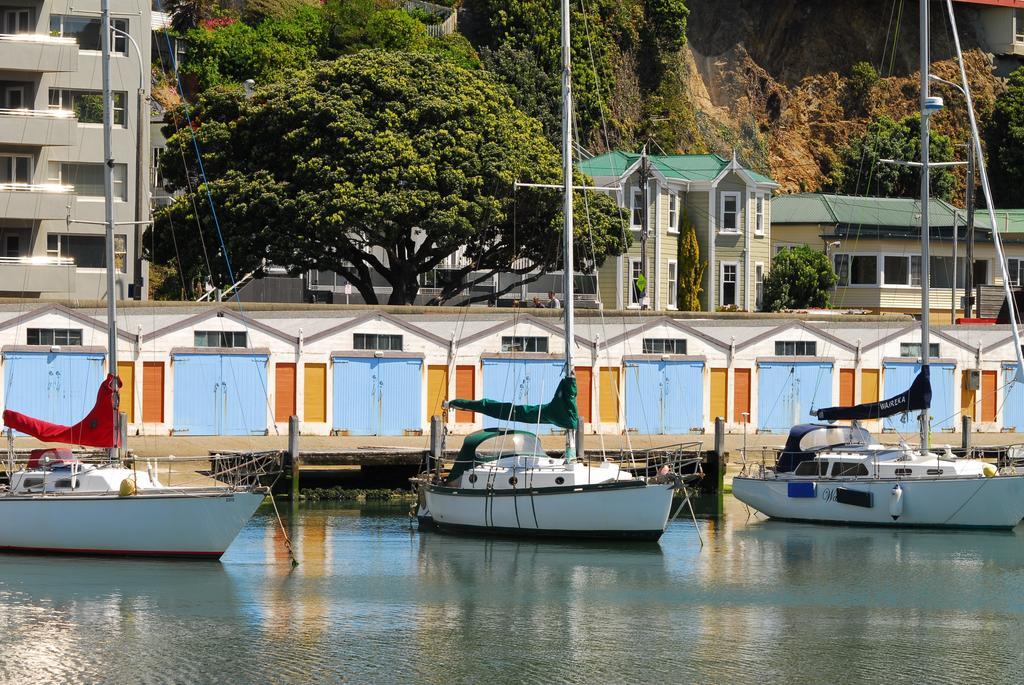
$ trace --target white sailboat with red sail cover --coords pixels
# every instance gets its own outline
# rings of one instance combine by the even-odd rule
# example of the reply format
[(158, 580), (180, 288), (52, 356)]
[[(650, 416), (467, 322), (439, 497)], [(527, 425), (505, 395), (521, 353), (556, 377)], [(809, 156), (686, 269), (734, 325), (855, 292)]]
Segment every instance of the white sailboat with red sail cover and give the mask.
[[(212, 485), (197, 487), (166, 487), (150, 472), (124, 466), (119, 457), (120, 439), (118, 404), (121, 381), (114, 375), (107, 375), (98, 390), (95, 406), (80, 422), (71, 426), (56, 425), (6, 409), (2, 417), (10, 438), (6, 467), (9, 483), (0, 492), (0, 551), (15, 551), (214, 558), (221, 557), (262, 501), (267, 491), (253, 479), (233, 485), (211, 480)], [(109, 81), (110, 27), (109, 0), (101, 0), (102, 17), (104, 158), (111, 162), (105, 165), (106, 253), (108, 317), (108, 368), (117, 369), (116, 309), (114, 279), (111, 130), (111, 94)], [(19, 431), (44, 441), (108, 449), (108, 463), (82, 463), (66, 448), (34, 450), (25, 466), (15, 469), (13, 431)]]
[[(816, 411), (819, 421), (853, 420), (851, 426), (807, 424), (794, 426), (776, 464), (748, 468), (733, 480), (733, 494), (739, 500), (771, 518), (810, 522), (868, 525), (1011, 529), (1024, 519), (1024, 476), (977, 459), (957, 458), (948, 450), (941, 454), (930, 450), (929, 309), (929, 117), (942, 108), (941, 98), (929, 97), (929, 0), (920, 0), (921, 64), (921, 171), (922, 307), (921, 371), (907, 391), (884, 401), (849, 407), (832, 407)], [(920, 410), (920, 446), (886, 446), (872, 442), (871, 436), (855, 423), (860, 420), (871, 420)], [(961, 67), (962, 86), (966, 96), (976, 158), (983, 160), (951, 2), (945, 0)], [(1009, 308), (1020, 376), (1024, 364), (1014, 306), (998, 231), (993, 230), (993, 239), (1004, 275), (1004, 286)], [(985, 169), (980, 167), (987, 208), (994, 207)], [(990, 208), (990, 221), (997, 226)]]

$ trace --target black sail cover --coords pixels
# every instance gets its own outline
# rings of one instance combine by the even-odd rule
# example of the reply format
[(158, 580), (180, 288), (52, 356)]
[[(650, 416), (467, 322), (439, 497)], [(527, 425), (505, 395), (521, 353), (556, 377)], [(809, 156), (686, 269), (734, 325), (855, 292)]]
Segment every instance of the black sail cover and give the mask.
[(893, 397), (882, 401), (862, 404), (849, 407), (833, 407), (818, 409), (815, 413), (819, 420), (833, 421), (838, 420), (866, 420), (883, 418), (912, 411), (923, 410), (930, 408), (932, 393), (930, 383), (929, 366), (923, 366), (908, 390)]

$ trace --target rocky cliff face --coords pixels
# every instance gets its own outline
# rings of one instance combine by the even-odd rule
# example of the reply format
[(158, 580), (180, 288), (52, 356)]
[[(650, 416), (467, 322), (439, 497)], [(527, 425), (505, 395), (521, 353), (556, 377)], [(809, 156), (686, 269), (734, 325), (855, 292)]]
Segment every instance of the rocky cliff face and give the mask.
[[(916, 112), (918, 48), (917, 3), (890, 0), (689, 0), (686, 84), (702, 144), (708, 149), (727, 154), (733, 148), (748, 163), (774, 176), (785, 191), (816, 190), (831, 169), (835, 150), (864, 131), (871, 114), (907, 115)], [(976, 106), (984, 115), (1001, 86), (975, 34), (977, 16), (968, 9), (957, 15)], [(937, 2), (932, 31), (933, 73), (958, 82), (949, 25)], [(854, 64), (862, 61), (872, 64), (883, 78), (871, 91), (866, 109), (851, 108), (847, 79)], [(935, 129), (953, 136), (955, 143), (967, 140), (967, 120), (960, 95), (946, 90), (947, 111), (934, 120)]]

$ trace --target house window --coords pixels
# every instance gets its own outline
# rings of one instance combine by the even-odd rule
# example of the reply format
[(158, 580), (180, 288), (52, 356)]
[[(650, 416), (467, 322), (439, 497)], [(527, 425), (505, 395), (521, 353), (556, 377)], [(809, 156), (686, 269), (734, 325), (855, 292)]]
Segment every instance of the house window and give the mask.
[(633, 306), (639, 306), (643, 298), (643, 293), (639, 287), (640, 277), (642, 272), (640, 259), (630, 259), (630, 299), (629, 304)]
[(548, 338), (539, 336), (503, 336), (501, 346), (502, 352), (533, 352), (548, 353)]
[(27, 328), (27, 345), (82, 345), (83, 334), (82, 329), (44, 328)]
[(641, 230), (643, 223), (643, 193), (640, 188), (633, 188), (631, 195), (631, 222), (633, 230)]
[(1014, 34), (1016, 43), (1024, 43), (1024, 10), (1020, 9), (1014, 9)]
[(247, 347), (247, 333), (243, 331), (194, 331), (194, 347), (243, 348)]
[(1015, 286), (1021, 286), (1021, 270), (1024, 265), (1024, 260), (1016, 259), (1010, 258), (1012, 259), (1008, 259), (1008, 277), (1010, 285)]
[(353, 346), (355, 350), (370, 350), (401, 351), (403, 348), (403, 336), (394, 334), (376, 334), (354, 333)]
[(644, 354), (674, 354), (685, 355), (687, 352), (687, 343), (686, 339), (656, 338), (644, 338), (642, 344), (642, 349)]
[(160, 158), (165, 147), (152, 147), (151, 164), (151, 185), (155, 188), (161, 188), (162, 184), (160, 176)]
[(126, 234), (114, 234), (114, 261), (117, 272), (126, 273), (127, 259)]
[(878, 285), (877, 267), (878, 261), (877, 255), (861, 255), (835, 254), (834, 259), (835, 270), (838, 277), (837, 284), (841, 286), (860, 285)]
[[(104, 169), (102, 163), (60, 163), (60, 182), (74, 187), (75, 196), (83, 197), (104, 198)], [(112, 179), (114, 200), (127, 201), (126, 168), (126, 164), (114, 164)]]
[(3, 23), (1, 33), (14, 34), (32, 33), (34, 28), (33, 14), (31, 9), (23, 8), (5, 8), (3, 11)]
[[(900, 343), (900, 357), (920, 358), (921, 354), (921, 343)], [(939, 358), (939, 343), (929, 343), (929, 356), (932, 358)]]
[(105, 237), (101, 235), (55, 234), (47, 234), (47, 256), (53, 258), (60, 258), (71, 259), (77, 268), (105, 268)]
[(883, 261), (883, 284), (888, 285), (900, 285), (921, 286), (921, 259), (919, 255), (910, 256), (884, 256)]
[(765, 217), (764, 213), (765, 207), (765, 200), (763, 196), (757, 195), (755, 203), (755, 220), (754, 233), (757, 235), (764, 235), (765, 221), (764, 222)]
[(721, 195), (720, 220), (720, 232), (739, 232), (739, 208), (740, 194), (736, 192), (723, 192)]
[(759, 311), (763, 309), (764, 301), (764, 265), (761, 263), (755, 263), (755, 308)]
[(737, 287), (738, 265), (735, 263), (722, 263), (721, 268), (720, 299), (721, 306), (737, 305)]
[[(77, 90), (50, 88), (48, 108), (52, 110), (73, 111), (80, 124), (102, 124), (103, 106), (101, 90)], [(113, 114), (113, 125), (124, 127), (127, 125), (126, 102), (126, 93), (122, 91), (112, 92)]]
[(670, 260), (667, 265), (668, 274), (667, 283), (668, 289), (667, 300), (669, 309), (676, 309), (678, 305), (678, 266), (676, 261)]
[(9, 184), (13, 183), (28, 184), (32, 183), (32, 157), (27, 155), (15, 155), (5, 154), (0, 156), (0, 183)]
[(816, 341), (775, 341), (775, 352), (776, 356), (816, 356)]
[[(73, 38), (77, 40), (79, 49), (85, 51), (101, 51), (101, 21), (99, 17), (92, 17), (50, 14), (50, 35)], [(111, 18), (111, 43), (110, 48), (112, 53), (127, 55), (127, 37), (123, 34), (128, 33), (128, 20)]]
[(669, 222), (667, 231), (670, 233), (679, 233), (679, 199), (678, 194), (674, 192), (670, 192), (668, 196), (669, 212), (668, 220)]

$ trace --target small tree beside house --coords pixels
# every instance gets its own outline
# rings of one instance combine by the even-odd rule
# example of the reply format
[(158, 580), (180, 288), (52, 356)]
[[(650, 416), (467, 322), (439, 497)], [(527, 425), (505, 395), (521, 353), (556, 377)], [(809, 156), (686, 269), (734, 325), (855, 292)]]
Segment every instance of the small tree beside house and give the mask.
[(707, 265), (707, 261), (700, 259), (700, 250), (695, 229), (684, 211), (683, 220), (683, 231), (678, 243), (678, 289), (677, 306), (680, 311), (701, 311), (700, 296), (703, 290), (703, 280)]
[(827, 308), (830, 302), (830, 292), (837, 282), (837, 276), (827, 256), (823, 253), (802, 245), (794, 248), (784, 248), (773, 258), (771, 270), (764, 280), (764, 310), (776, 312), (788, 309)]

